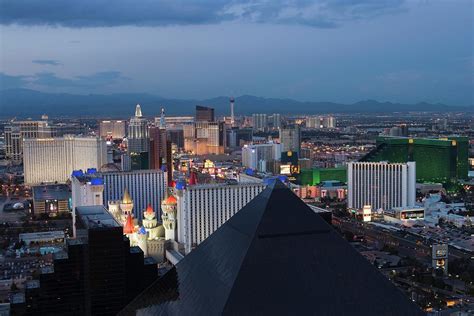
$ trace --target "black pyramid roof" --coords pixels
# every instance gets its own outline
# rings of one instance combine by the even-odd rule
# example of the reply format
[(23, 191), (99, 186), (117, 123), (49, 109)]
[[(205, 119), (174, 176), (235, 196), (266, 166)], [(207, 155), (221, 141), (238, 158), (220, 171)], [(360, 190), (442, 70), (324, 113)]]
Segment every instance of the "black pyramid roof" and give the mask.
[(122, 315), (313, 315), (423, 315), (422, 311), (351, 246), (329, 225), (277, 179), (182, 260), (178, 264), (133, 301), (122, 311)]

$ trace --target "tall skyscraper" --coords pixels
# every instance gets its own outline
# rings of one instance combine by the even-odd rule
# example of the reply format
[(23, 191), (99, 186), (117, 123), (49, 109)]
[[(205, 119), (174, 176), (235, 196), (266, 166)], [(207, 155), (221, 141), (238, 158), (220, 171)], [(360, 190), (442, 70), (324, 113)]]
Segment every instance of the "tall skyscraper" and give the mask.
[(162, 169), (164, 168), (167, 172), (168, 178), (168, 182), (171, 182), (172, 178), (172, 166), (171, 143), (169, 139), (166, 127), (166, 122), (165, 118), (164, 109), (162, 108), (160, 121), (158, 127), (151, 127), (149, 131), (150, 135), (150, 169)]
[(150, 169), (159, 169), (163, 166), (168, 166), (166, 162), (170, 163), (171, 158), (171, 154), (169, 150), (168, 150), (171, 144), (167, 141), (167, 133), (166, 129), (163, 129), (159, 127), (152, 127), (149, 129), (150, 139)]
[(235, 101), (234, 97), (231, 97), (230, 100), (230, 104), (231, 120), (231, 127), (234, 127), (235, 125), (234, 107)]
[(253, 129), (249, 128), (243, 128), (233, 127), (235, 128), (227, 129), (226, 132), (226, 146), (231, 149), (235, 149), (240, 148), (244, 145), (252, 142), (253, 134)]
[(254, 131), (266, 131), (268, 126), (268, 121), (267, 114), (258, 114), (258, 113), (252, 115), (252, 122)]
[(336, 119), (334, 117), (330, 116), (326, 116), (322, 118), (322, 127), (325, 128), (332, 129), (336, 128)]
[(82, 137), (67, 136), (60, 138), (25, 139), (23, 143), (25, 184), (36, 184), (44, 182), (63, 182), (67, 181), (74, 170), (94, 168), (98, 169), (103, 165), (107, 163), (106, 145), (104, 140), (96, 137)]
[(186, 151), (191, 151), (198, 155), (213, 154), (223, 154), (226, 146), (226, 130), (224, 122), (209, 122), (199, 121), (192, 124), (187, 124), (183, 126), (184, 142), (184, 147)]
[(150, 135), (150, 169), (159, 169), (166, 163), (167, 153), (167, 138), (166, 125), (165, 112), (163, 107), (161, 110), (161, 115), (159, 121), (155, 120), (155, 127), (151, 127), (149, 131)]
[(172, 144), (176, 145), (176, 147), (181, 149), (184, 148), (184, 135), (183, 126), (182, 126), (178, 128), (177, 127), (171, 128), (167, 128), (167, 130), (168, 138)]
[(177, 190), (178, 207), (177, 212), (178, 242), (184, 244), (187, 253), (213, 233), (216, 230), (226, 221), (249, 202), (265, 188), (264, 183), (249, 183), (245, 184), (227, 185), (222, 184), (208, 185), (190, 185), (183, 190)]
[(373, 212), (380, 209), (386, 210), (390, 210), (395, 207), (407, 207), (415, 205), (416, 191), (416, 162), (403, 163), (371, 162), (349, 162), (347, 172), (348, 180), (348, 209), (361, 210), (366, 206), (370, 206)]
[(395, 126), (386, 131), (386, 134), (392, 137), (408, 137), (408, 126), (405, 124), (400, 124), (402, 125)]
[(247, 168), (249, 168), (263, 172), (272, 172), (271, 164), (278, 160), (280, 160), (281, 156), (281, 144), (277, 143), (266, 143), (264, 144), (255, 144), (245, 145), (242, 149), (242, 165)]
[(207, 142), (208, 152), (215, 154), (220, 154), (224, 153), (224, 150), (226, 146), (226, 128), (224, 122), (217, 122), (209, 124), (203, 129), (207, 129)]
[(121, 201), (126, 188), (134, 202), (133, 213), (135, 218), (141, 221), (144, 209), (150, 204), (157, 213), (159, 219), (161, 215), (160, 208), (160, 204), (166, 193), (167, 184), (166, 173), (160, 170), (149, 169), (151, 170), (139, 170), (124, 172), (109, 172), (99, 173), (103, 180), (104, 184), (104, 190), (103, 197), (105, 206), (110, 201)]
[(13, 163), (18, 164), (23, 161), (23, 140), (30, 138), (49, 138), (53, 136), (52, 130), (47, 121), (33, 121), (28, 120), (24, 121), (14, 121), (4, 127), (5, 137), (5, 157)]
[(197, 105), (196, 108), (196, 122), (213, 122), (215, 121), (214, 108), (213, 108), (202, 106)]
[(417, 164), (417, 171), (416, 176), (417, 182), (435, 182), (447, 184), (461, 180), (467, 180), (469, 168), (468, 164), (469, 150), (469, 139), (466, 137), (452, 136), (440, 139), (426, 138), (388, 137), (378, 137), (376, 143), (376, 148), (363, 157), (360, 161), (372, 162), (387, 161), (393, 163), (405, 163), (409, 161), (415, 161)]
[(135, 116), (130, 119), (127, 138), (128, 142), (128, 154), (130, 155), (131, 165), (133, 170), (142, 169), (147, 169), (149, 166), (149, 151), (150, 141), (148, 125), (146, 119), (143, 117), (140, 105), (136, 104)]
[(195, 147), (196, 137), (196, 130), (195, 123), (189, 123), (183, 125), (183, 134), (184, 146), (184, 150), (189, 151), (194, 151)]
[(104, 121), (100, 121), (99, 129), (99, 133), (100, 137), (107, 139), (123, 139), (126, 135), (126, 121), (120, 120), (102, 120)]
[(336, 128), (336, 119), (332, 116), (311, 116), (313, 117), (308, 117), (306, 120), (306, 127), (310, 128), (321, 129), (332, 129)]
[(290, 152), (295, 152), (299, 154), (301, 146), (301, 130), (298, 124), (294, 127), (282, 128), (279, 130), (279, 134), (280, 142), (282, 145), (282, 151), (285, 152), (292, 151)]
[(161, 112), (159, 126), (160, 128), (165, 129), (166, 127), (165, 110), (164, 108), (161, 108)]
[(274, 113), (269, 117), (271, 128), (275, 130), (281, 128), (281, 114), (277, 113)]

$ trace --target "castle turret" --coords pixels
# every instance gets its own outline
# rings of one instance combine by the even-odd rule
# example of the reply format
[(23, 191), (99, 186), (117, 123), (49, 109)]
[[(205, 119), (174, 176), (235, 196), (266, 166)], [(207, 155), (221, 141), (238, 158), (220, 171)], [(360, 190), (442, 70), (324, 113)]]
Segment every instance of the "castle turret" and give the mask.
[(124, 192), (122, 200), (120, 204), (120, 208), (122, 212), (122, 215), (124, 222), (127, 217), (127, 216), (132, 214), (133, 206), (133, 200), (132, 200), (127, 188), (126, 188)]
[(117, 201), (108, 201), (108, 209), (114, 218), (120, 222), (122, 219), (120, 207), (120, 203)]
[(131, 214), (128, 214), (126, 218), (126, 220), (124, 224), (123, 229), (124, 234), (128, 234), (126, 235), (132, 234), (135, 232), (135, 228), (133, 222), (133, 220)]
[(176, 224), (177, 214), (177, 199), (173, 195), (169, 195), (161, 204), (162, 208), (163, 216), (162, 214), (163, 225), (165, 229), (165, 240), (176, 240), (176, 234), (177, 228)]
[(163, 226), (159, 224), (157, 219), (156, 218), (155, 213), (151, 205), (148, 205), (146, 209), (143, 214), (143, 218), (144, 217), (142, 221), (144, 229), (148, 232), (148, 238), (150, 239), (154, 239), (162, 237), (164, 237), (163, 230)]

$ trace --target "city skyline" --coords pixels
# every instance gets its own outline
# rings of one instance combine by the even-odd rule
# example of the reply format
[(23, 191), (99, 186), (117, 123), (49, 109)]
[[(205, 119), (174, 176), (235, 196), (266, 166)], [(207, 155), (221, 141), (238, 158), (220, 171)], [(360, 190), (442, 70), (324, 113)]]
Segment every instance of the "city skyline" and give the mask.
[(474, 303), (474, 0), (103, 0), (0, 0), (0, 316), (7, 315), (247, 315), (473, 315)]
[(2, 1), (2, 43), (0, 70), (0, 85), (2, 89), (25, 88), (47, 92), (63, 92), (81, 94), (106, 94), (118, 92), (149, 93), (169, 98), (202, 99), (223, 95), (253, 95), (278, 98), (290, 98), (302, 101), (327, 101), (350, 103), (368, 99), (406, 103), (427, 102), (466, 106), (473, 105), (473, 65), (471, 1), (363, 1), (353, 2), (332, 1), (273, 3), (263, 1), (249, 2), (207, 2), (199, 6), (182, 3), (137, 4), (132, 10), (125, 9), (127, 2), (110, 9), (102, 1), (85, 1), (67, 8), (60, 0), (32, 6), (28, 1), (13, 3)]

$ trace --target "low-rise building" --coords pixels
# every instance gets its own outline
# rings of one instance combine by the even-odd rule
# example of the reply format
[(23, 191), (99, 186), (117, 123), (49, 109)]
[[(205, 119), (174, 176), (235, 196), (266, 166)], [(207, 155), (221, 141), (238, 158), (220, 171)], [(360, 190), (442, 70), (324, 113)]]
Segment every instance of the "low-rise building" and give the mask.
[(413, 206), (409, 207), (396, 207), (383, 213), (383, 219), (388, 222), (410, 226), (418, 221), (423, 221), (425, 217), (425, 211), (424, 207), (420, 206)]
[(64, 184), (53, 184), (49, 185), (41, 185), (32, 187), (33, 195), (33, 212), (36, 217), (42, 214), (46, 214), (50, 216), (50, 217), (54, 217), (64, 212), (70, 212), (71, 208), (70, 207), (71, 191), (68, 185)]
[(46, 232), (25, 233), (19, 234), (19, 240), (23, 241), (27, 246), (34, 242), (35, 243), (45, 243), (64, 242), (65, 235), (64, 231), (44, 231)]

